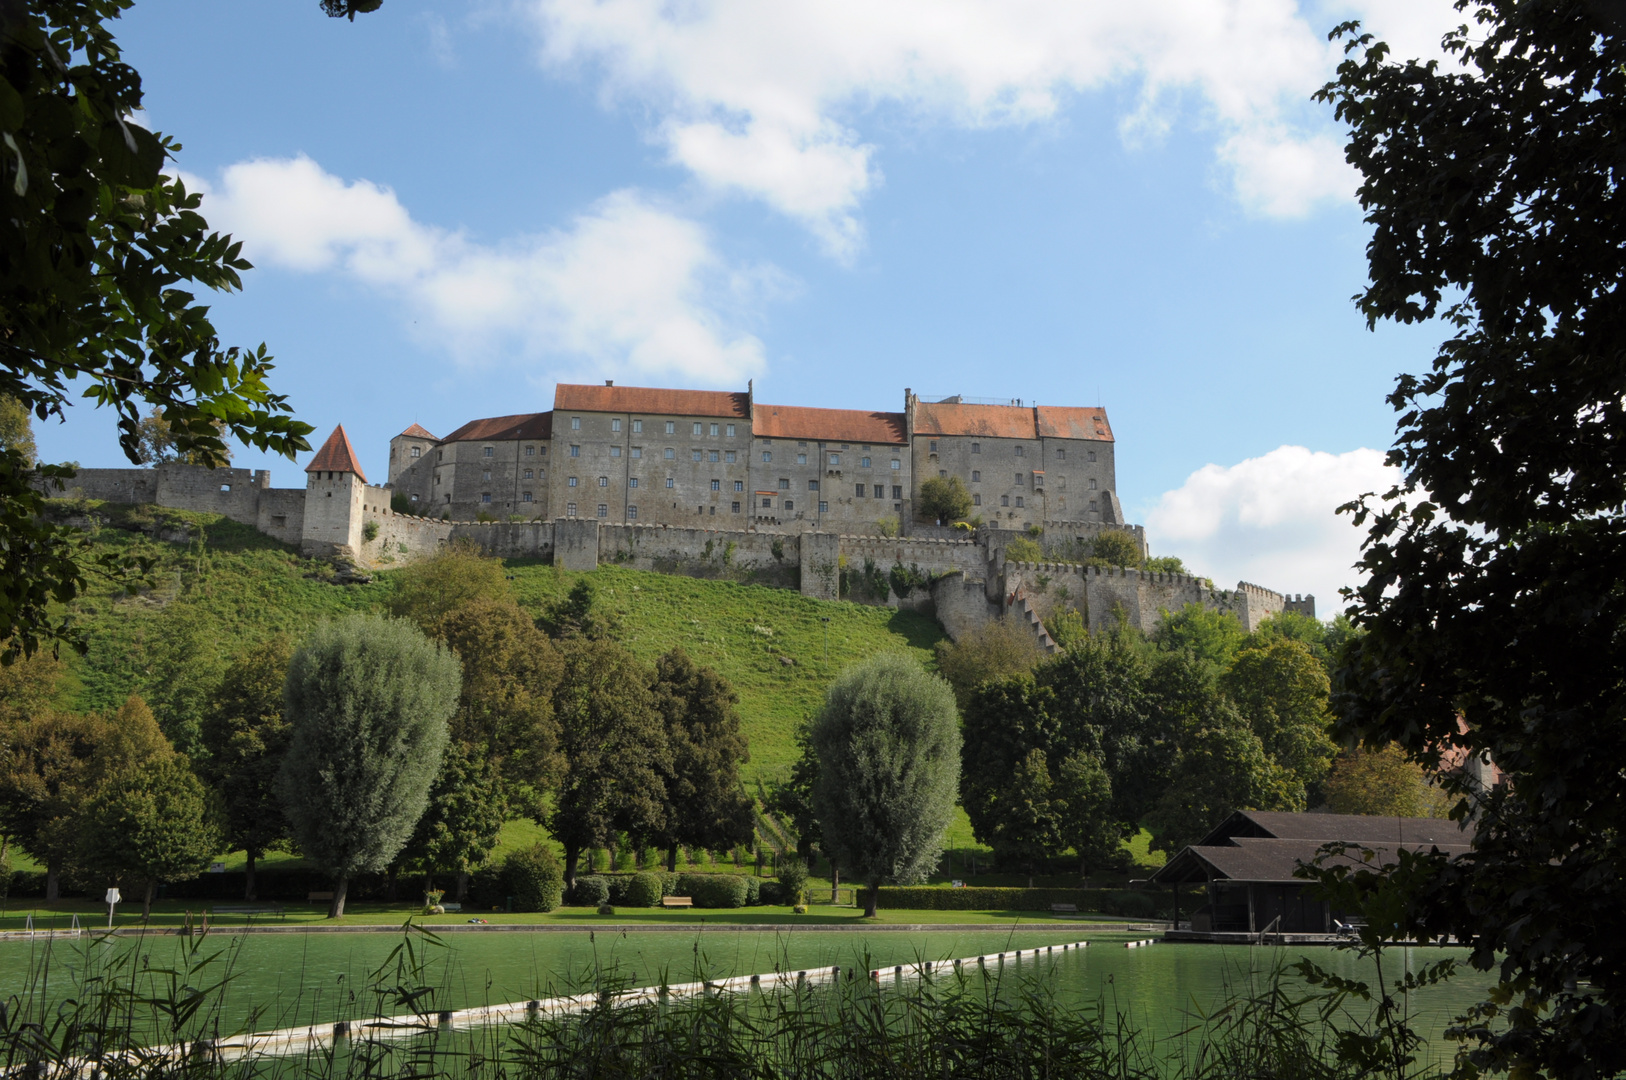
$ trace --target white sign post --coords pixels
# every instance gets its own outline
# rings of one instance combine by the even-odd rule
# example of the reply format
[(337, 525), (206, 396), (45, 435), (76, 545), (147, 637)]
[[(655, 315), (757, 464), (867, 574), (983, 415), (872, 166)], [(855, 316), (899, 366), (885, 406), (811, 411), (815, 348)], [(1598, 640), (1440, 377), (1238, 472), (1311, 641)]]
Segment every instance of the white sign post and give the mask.
[(121, 894), (119, 889), (115, 887), (107, 890), (105, 897), (109, 910), (108, 926), (110, 930), (113, 924), (114, 906), (122, 900)]

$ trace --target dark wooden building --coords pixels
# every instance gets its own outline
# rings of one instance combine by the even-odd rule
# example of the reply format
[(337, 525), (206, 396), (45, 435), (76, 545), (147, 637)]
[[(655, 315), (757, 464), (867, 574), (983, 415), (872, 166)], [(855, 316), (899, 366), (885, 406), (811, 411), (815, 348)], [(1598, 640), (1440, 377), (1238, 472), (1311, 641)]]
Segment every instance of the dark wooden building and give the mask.
[[(1466, 853), (1472, 837), (1450, 820), (1305, 813), (1242, 811), (1233, 814), (1197, 843), (1181, 850), (1151, 877), (1151, 884), (1177, 886), (1206, 885), (1208, 901), (1191, 915), (1192, 934), (1258, 933), (1267, 930), (1287, 934), (1331, 934), (1343, 915), (1309, 894), (1310, 883), (1294, 876), (1295, 869), (1314, 860), (1323, 845), (1341, 841), (1375, 851), (1378, 865), (1394, 862), (1397, 848), (1424, 851), (1436, 848), (1449, 854)], [(1355, 853), (1343, 857), (1355, 861)]]

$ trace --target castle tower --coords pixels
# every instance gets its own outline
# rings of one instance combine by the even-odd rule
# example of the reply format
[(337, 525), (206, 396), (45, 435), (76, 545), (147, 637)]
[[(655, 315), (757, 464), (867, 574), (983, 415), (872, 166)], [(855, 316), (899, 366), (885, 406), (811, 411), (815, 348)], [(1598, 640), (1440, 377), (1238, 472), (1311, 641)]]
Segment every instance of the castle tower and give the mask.
[(363, 497), (367, 481), (344, 429), (341, 425), (336, 428), (306, 467), (307, 479), (305, 511), (301, 547), (306, 554), (324, 556), (347, 556), (354, 559), (360, 550), (363, 518)]

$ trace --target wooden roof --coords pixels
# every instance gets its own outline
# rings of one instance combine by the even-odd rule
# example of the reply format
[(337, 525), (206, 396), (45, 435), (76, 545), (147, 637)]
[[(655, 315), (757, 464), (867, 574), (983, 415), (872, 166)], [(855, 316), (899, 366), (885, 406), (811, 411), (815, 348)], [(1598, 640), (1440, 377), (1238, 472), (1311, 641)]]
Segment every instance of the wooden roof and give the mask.
[(435, 436), (417, 423), (413, 423), (398, 436), (413, 437), (426, 439), (432, 441), (438, 441)]
[(967, 436), (1016, 439), (1059, 438), (1098, 441), (1114, 441), (1104, 408), (1082, 407), (986, 405), (951, 402), (916, 402), (914, 407), (914, 430), (916, 435)]

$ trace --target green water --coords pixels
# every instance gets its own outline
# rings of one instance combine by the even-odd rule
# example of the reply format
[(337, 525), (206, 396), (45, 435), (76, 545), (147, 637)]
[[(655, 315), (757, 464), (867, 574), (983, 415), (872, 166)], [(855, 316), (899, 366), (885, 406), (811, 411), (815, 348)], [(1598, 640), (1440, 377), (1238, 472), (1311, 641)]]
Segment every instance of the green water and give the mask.
[[(893, 931), (774, 933), (707, 928), (699, 932), (510, 932), (446, 934), (437, 944), (415, 939), (422, 974), (411, 984), (432, 986), (435, 1010), (545, 997), (593, 986), (596, 972), (612, 972), (617, 980), (636, 985), (838, 965), (873, 968), (1061, 944), (1079, 939), (1079, 933), (1036, 930), (907, 933)], [(1273, 967), (1306, 956), (1343, 975), (1373, 980), (1372, 963), (1332, 949), (1279, 949), (1163, 943), (1140, 949), (1124, 949), (1124, 935), (1094, 935), (1087, 949), (1007, 961), (1003, 976), (1037, 976), (1079, 1003), (1101, 1001), (1142, 1030), (1161, 1035), (1180, 1030), (1231, 995), (1262, 986)], [(371, 974), (383, 967), (391, 986), (399, 965), (387, 958), (403, 941), (398, 933), (294, 933), (209, 937), (193, 955), (217, 957), (185, 981), (208, 987), (230, 968), (221, 1014), (222, 1027), (264, 1029), (378, 1014), (378, 999), (368, 989)], [(95, 971), (116, 954), (137, 949), (140, 991), (162, 993), (167, 971), (181, 965), (188, 942), (176, 937), (0, 943), (0, 996), (9, 997), (43, 985), (47, 1001), (72, 995), (87, 971)], [(1414, 996), (1410, 1005), (1418, 1027), (1435, 1043), (1450, 1017), (1481, 996), (1487, 978), (1469, 970), (1452, 983)], [(1387, 957), (1391, 981), (1402, 964), (1428, 964), (1463, 950), (1395, 949)], [(384, 1013), (407, 1011), (393, 1004)]]

